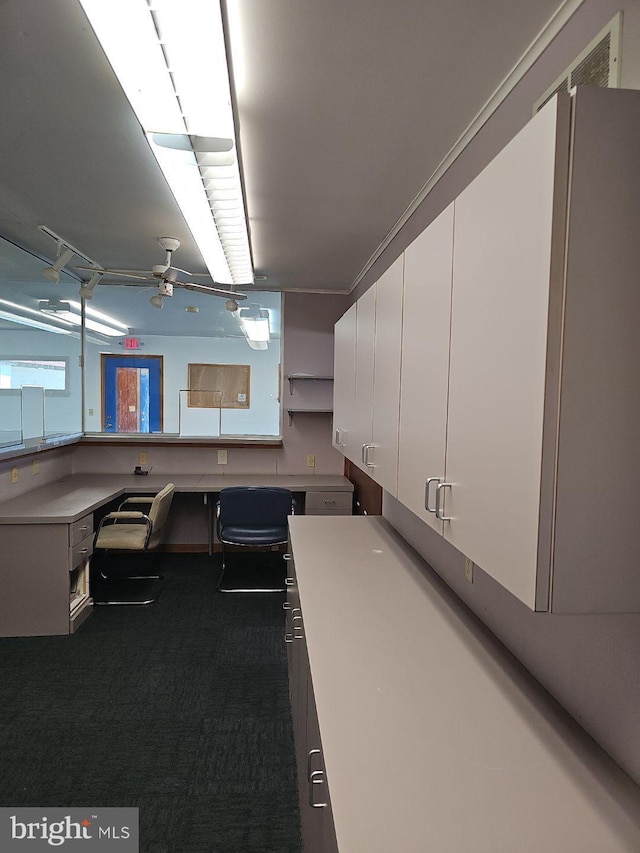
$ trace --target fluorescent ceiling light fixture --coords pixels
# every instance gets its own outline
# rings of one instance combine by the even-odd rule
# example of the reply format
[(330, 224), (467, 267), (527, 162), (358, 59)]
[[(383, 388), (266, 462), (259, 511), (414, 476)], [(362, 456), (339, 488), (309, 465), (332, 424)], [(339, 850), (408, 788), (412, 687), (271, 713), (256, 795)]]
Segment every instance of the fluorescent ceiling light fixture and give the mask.
[[(72, 306), (70, 302), (51, 299), (40, 301), (40, 311), (44, 313), (53, 315), (58, 319), (69, 322), (75, 326), (82, 326), (82, 320), (81, 315), (75, 313), (70, 310)], [(108, 325), (91, 318), (85, 315), (85, 328), (109, 337), (119, 337), (125, 335), (129, 328), (119, 323), (122, 328), (118, 329), (112, 325)]]
[[(238, 161), (221, 11), (217, 0), (79, 0), (137, 116), (211, 274), (215, 282), (239, 285), (253, 283), (253, 272)], [(240, 224), (243, 253), (240, 258), (229, 256), (226, 235), (217, 225), (221, 214), (234, 214)]]
[[(42, 323), (42, 315), (39, 310), (35, 310), (27, 306), (16, 303), (9, 300), (0, 299), (0, 309), (5, 308), (5, 307), (10, 309), (11, 313), (18, 312), (20, 316), (25, 314), (35, 318), (35, 322)], [(72, 326), (73, 324), (61, 317), (57, 317), (53, 318), (67, 327)], [(47, 325), (47, 328), (53, 328), (55, 327)]]
[(36, 320), (29, 317), (22, 316), (8, 311), (0, 310), (0, 319), (7, 320), (13, 323), (40, 330), (59, 334), (68, 335), (72, 334), (71, 330), (66, 329)]
[(269, 313), (267, 309), (263, 308), (258, 304), (252, 303), (247, 307), (239, 309), (236, 315), (239, 321), (242, 330), (250, 346), (254, 349), (267, 349), (270, 338)]

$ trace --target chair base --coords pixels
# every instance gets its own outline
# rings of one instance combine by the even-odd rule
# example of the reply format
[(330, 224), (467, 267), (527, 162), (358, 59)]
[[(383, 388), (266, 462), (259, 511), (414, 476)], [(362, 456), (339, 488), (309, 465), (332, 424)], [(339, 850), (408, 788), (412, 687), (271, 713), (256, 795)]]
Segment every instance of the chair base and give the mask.
[[(223, 559), (222, 572), (218, 582), (217, 591), (223, 593), (283, 593), (286, 588), (284, 582), (285, 568), (281, 552), (242, 554), (234, 553), (229, 567), (223, 551)], [(269, 557), (277, 557), (275, 561)]]
[(132, 605), (145, 606), (153, 603), (157, 600), (164, 585), (164, 579), (160, 576), (146, 576), (117, 579), (101, 579), (92, 590), (94, 605)]

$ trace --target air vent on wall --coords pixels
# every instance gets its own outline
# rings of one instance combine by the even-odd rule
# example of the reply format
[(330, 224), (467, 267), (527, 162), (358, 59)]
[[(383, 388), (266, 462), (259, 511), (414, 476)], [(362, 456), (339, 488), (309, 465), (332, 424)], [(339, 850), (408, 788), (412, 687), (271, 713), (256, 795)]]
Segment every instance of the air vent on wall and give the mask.
[(576, 86), (592, 86), (604, 88), (617, 88), (619, 84), (621, 21), (622, 14), (620, 11), (607, 25), (585, 48), (536, 103), (533, 110), (535, 115), (557, 92), (567, 92)]

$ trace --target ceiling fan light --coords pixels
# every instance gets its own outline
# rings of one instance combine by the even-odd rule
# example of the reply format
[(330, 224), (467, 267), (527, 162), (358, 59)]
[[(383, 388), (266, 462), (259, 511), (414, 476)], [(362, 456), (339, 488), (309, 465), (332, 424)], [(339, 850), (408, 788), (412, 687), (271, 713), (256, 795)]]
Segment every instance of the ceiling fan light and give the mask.
[(161, 309), (163, 306), (164, 301), (164, 297), (160, 294), (156, 294), (149, 299), (150, 304), (154, 307)]

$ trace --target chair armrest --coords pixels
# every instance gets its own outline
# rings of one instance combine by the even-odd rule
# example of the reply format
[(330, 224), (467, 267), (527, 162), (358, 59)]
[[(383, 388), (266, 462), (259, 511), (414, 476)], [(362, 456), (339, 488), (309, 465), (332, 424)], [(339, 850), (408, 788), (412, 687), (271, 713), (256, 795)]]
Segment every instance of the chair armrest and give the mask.
[(102, 519), (104, 521), (108, 519), (118, 520), (125, 519), (129, 520), (136, 519), (148, 519), (148, 517), (143, 513), (139, 511), (116, 511), (110, 513)]
[(140, 523), (145, 522), (149, 531), (153, 528), (149, 517), (141, 512), (114, 511), (109, 513), (102, 518), (96, 532), (96, 539), (104, 526), (121, 522), (129, 523), (130, 522)]

